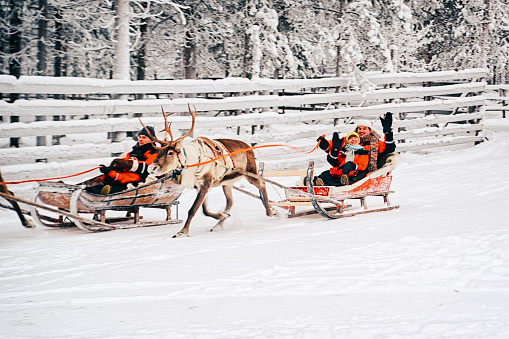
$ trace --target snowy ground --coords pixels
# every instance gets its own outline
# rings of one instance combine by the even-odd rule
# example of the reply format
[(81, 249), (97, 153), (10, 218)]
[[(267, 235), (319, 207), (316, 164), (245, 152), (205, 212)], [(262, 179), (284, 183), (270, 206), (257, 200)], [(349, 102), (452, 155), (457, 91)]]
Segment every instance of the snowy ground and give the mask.
[[(260, 202), (236, 192), (236, 203), (223, 231), (209, 233), (215, 222), (199, 213), (191, 226), (191, 238), (172, 239), (182, 225), (124, 230), (93, 234), (74, 229), (22, 228), (11, 211), (0, 210), (0, 324), (3, 338), (428, 338), (509, 338), (509, 161), (509, 133), (488, 131), (489, 141), (470, 149), (426, 155), (403, 154), (394, 173), (392, 203), (402, 205), (398, 210), (331, 221), (317, 215), (293, 219), (266, 217)], [(181, 218), (192, 201), (195, 193), (187, 190), (181, 198)], [(151, 210), (144, 215), (157, 220), (161, 212)], [(220, 189), (211, 193), (214, 201), (222, 199)]]

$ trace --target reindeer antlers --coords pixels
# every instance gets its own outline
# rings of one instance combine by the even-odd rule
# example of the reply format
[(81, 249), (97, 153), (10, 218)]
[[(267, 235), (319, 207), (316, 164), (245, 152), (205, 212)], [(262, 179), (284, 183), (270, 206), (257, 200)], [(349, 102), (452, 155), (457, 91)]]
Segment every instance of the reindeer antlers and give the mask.
[(178, 138), (178, 139), (174, 141), (177, 142), (184, 139), (191, 134), (194, 128), (197, 111), (195, 106), (193, 106), (194, 108), (194, 112), (191, 111), (189, 103), (188, 104), (188, 109), (190, 114), (192, 118), (192, 124), (190, 129), (185, 135)]
[[(192, 118), (192, 122), (190, 130), (184, 135), (174, 140), (171, 130), (171, 122), (168, 121), (168, 117), (174, 113), (174, 112), (166, 114), (162, 106), (161, 107), (163, 116), (165, 121), (165, 125), (163, 130), (160, 130), (165, 132), (163, 140), (157, 139), (155, 135), (153, 136), (148, 130), (139, 117), (140, 122), (145, 129), (153, 139), (153, 143), (157, 142), (164, 146), (162, 147), (158, 147), (154, 146), (155, 148), (160, 149), (170, 144), (174, 144), (184, 139), (191, 134), (194, 129), (196, 116), (197, 116), (197, 111), (194, 105), (194, 113), (191, 109), (188, 103), (188, 109), (190, 114)], [(168, 133), (171, 139), (169, 142), (167, 139), (167, 135)]]
[(165, 132), (163, 140), (166, 141), (167, 141), (167, 134), (169, 134), (171, 139), (170, 143), (171, 142), (173, 142), (173, 136), (171, 130), (171, 122), (168, 122), (167, 119), (170, 115), (174, 114), (174, 112), (167, 114), (165, 114), (163, 107), (164, 106), (161, 106), (162, 112), (165, 122), (165, 126), (163, 131)]

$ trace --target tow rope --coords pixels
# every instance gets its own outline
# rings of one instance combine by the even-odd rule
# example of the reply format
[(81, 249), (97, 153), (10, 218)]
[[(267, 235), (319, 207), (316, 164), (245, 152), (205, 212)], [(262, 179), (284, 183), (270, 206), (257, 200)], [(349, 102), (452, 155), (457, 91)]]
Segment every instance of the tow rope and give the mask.
[[(292, 149), (302, 153), (307, 154), (314, 152), (319, 146), (319, 141), (314, 148), (310, 151), (305, 151), (299, 148), (290, 145), (280, 144), (274, 144), (268, 145), (254, 146), (219, 156), (204, 162), (188, 165), (187, 164), (187, 168), (192, 167), (204, 165), (226, 157), (250, 151), (256, 149), (272, 147), (284, 147)], [(91, 169), (78, 173), (66, 176), (50, 178), (42, 179), (32, 179), (19, 181), (5, 182), (0, 182), (0, 184), (7, 185), (26, 183), (33, 182), (38, 182), (63, 179), (77, 176), (88, 173), (101, 167), (102, 166), (98, 166)]]
[(0, 184), (8, 185), (25, 183), (32, 182), (39, 182), (53, 180), (63, 179), (81, 175), (92, 171), (101, 167), (102, 166), (98, 166), (91, 169), (78, 173), (66, 176), (52, 178), (40, 179), (32, 179), (19, 181), (7, 182), (0, 182)]

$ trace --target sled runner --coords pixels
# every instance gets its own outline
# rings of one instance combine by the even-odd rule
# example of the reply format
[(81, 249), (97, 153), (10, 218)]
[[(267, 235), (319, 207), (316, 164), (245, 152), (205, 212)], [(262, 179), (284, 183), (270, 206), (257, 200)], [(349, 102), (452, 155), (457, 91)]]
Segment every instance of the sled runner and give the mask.
[[(148, 183), (138, 185), (139, 186), (116, 193), (107, 195), (100, 195), (87, 192), (85, 188), (99, 183), (98, 178), (94, 178), (77, 185), (73, 185), (60, 182), (41, 182), (36, 192), (30, 211), (32, 217), (37, 224), (50, 227), (65, 227), (76, 226), (84, 230), (93, 232), (127, 228), (143, 227), (179, 223), (183, 221), (178, 219), (178, 198), (183, 191), (183, 187), (174, 183), (168, 175)], [(147, 208), (164, 208), (168, 213), (165, 221), (141, 222), (140, 207)], [(127, 211), (126, 217), (107, 218), (106, 211)], [(56, 217), (50, 217), (41, 213), (41, 209), (55, 211), (55, 207), (60, 215)], [(172, 205), (176, 208), (177, 219), (172, 219), (171, 214)], [(83, 217), (82, 214), (94, 214), (92, 219)], [(118, 222), (132, 221), (132, 223), (120, 223)]]
[[(286, 199), (275, 201), (270, 201), (271, 206), (283, 208), (289, 211), (288, 217), (295, 217), (317, 213), (327, 218), (333, 219), (362, 214), (389, 210), (399, 208), (399, 204), (391, 207), (388, 194), (395, 192), (390, 190), (392, 178), (391, 172), (395, 168), (398, 156), (394, 154), (388, 158), (386, 163), (382, 168), (370, 173), (364, 178), (348, 186), (313, 186), (314, 162), (310, 162), (307, 170), (277, 171), (264, 171), (264, 166), (261, 162), (259, 172), (265, 181), (284, 189)], [(299, 182), (303, 182), (305, 177), (306, 186), (285, 186), (267, 177), (300, 177)], [(382, 197), (384, 207), (368, 208), (367, 197)], [(352, 207), (351, 200), (360, 200), (360, 209)]]

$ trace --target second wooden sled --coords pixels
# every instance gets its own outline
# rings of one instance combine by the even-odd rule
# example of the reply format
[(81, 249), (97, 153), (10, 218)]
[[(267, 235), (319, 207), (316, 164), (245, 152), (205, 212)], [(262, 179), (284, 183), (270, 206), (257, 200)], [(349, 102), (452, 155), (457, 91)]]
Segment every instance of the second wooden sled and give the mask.
[[(51, 227), (61, 227), (76, 226), (80, 229), (93, 232), (120, 229), (181, 223), (183, 221), (178, 218), (178, 200), (183, 190), (183, 186), (174, 183), (168, 175), (156, 180), (117, 193), (106, 195), (93, 194), (86, 191), (85, 187), (93, 185), (98, 179), (94, 178), (77, 185), (68, 184), (61, 182), (41, 182), (35, 194), (34, 203), (30, 209), (30, 213), (36, 224)], [(166, 221), (141, 222), (140, 207), (147, 208), (161, 208), (166, 209)], [(39, 210), (44, 209), (42, 204), (54, 207), (66, 213), (54, 218), (42, 214)], [(126, 217), (107, 218), (105, 213), (109, 211), (126, 211)], [(93, 218), (89, 222), (82, 218), (81, 214), (93, 214)], [(176, 212), (176, 220), (171, 217), (171, 209), (174, 205)], [(80, 216), (80, 218), (73, 218), (68, 215)], [(119, 222), (132, 221), (132, 223), (121, 223)]]
[[(395, 168), (398, 157), (399, 155), (395, 154), (388, 158), (386, 163), (382, 168), (370, 173), (364, 178), (348, 186), (313, 186), (314, 170), (314, 161), (310, 162), (307, 170), (293, 171), (263, 171), (263, 164), (260, 164), (260, 174), (264, 176), (265, 181), (275, 184), (277, 183), (265, 177), (299, 176), (301, 183), (304, 176), (306, 179), (306, 186), (294, 186), (288, 187), (277, 185), (285, 190), (286, 199), (278, 201), (269, 201), (272, 206), (283, 208), (289, 211), (288, 218), (313, 214), (317, 213), (327, 218), (334, 219), (368, 213), (390, 210), (399, 208), (399, 205), (390, 206), (389, 194), (394, 193), (390, 188), (392, 177), (391, 173)], [(384, 206), (379, 208), (369, 208), (367, 202), (367, 197), (372, 197), (377, 196), (383, 199)], [(360, 209), (355, 209), (349, 201), (356, 200), (360, 201)], [(313, 207), (313, 210), (296, 211), (302, 207)]]

